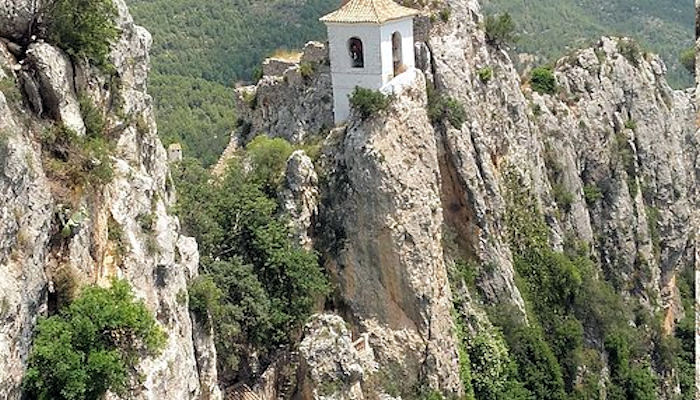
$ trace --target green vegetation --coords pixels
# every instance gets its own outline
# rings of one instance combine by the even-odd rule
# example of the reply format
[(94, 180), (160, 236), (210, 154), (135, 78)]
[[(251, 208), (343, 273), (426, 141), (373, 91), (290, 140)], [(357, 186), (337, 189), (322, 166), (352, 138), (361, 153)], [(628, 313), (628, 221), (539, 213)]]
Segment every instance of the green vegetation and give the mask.
[(490, 67), (485, 67), (478, 70), (477, 73), (481, 81), (486, 84), (487, 83), (492, 79), (493, 75), (493, 69)]
[(695, 75), (695, 67), (696, 59), (695, 50), (692, 46), (680, 53), (679, 60), (681, 64), (691, 75)]
[(435, 89), (428, 87), (428, 116), (432, 123), (444, 123), (444, 121), (449, 121), (452, 126), (459, 129), (466, 120), (467, 117), (466, 112), (462, 104), (456, 99), (439, 94)]
[(315, 68), (313, 64), (306, 62), (299, 64), (299, 72), (301, 76), (305, 79), (309, 79), (314, 73), (315, 72)]
[(484, 3), (485, 13), (511, 13), (518, 30), (519, 38), (516, 52), (524, 52), (536, 55), (538, 64), (552, 62), (566, 54), (572, 49), (583, 47), (605, 35), (629, 36), (635, 38), (645, 49), (660, 54), (669, 68), (668, 77), (670, 83), (674, 88), (690, 87), (693, 81), (691, 74), (681, 65), (678, 56), (682, 51), (692, 47), (694, 43), (694, 13), (690, 12), (694, 6), (692, 0), (648, 0), (631, 2), (622, 0), (583, 0), (574, 2), (563, 0), (546, 0), (534, 2), (526, 2), (515, 0), (491, 0)]
[(603, 197), (602, 192), (598, 186), (594, 184), (588, 184), (583, 187), (584, 197), (588, 206), (593, 205), (597, 203)]
[(360, 113), (361, 117), (365, 119), (375, 114), (388, 108), (392, 98), (378, 91), (359, 87), (356, 87), (350, 97), (350, 105)]
[(630, 63), (636, 67), (639, 67), (640, 61), (642, 54), (641, 48), (637, 42), (633, 40), (622, 40), (618, 42), (618, 50)]
[(13, 78), (5, 77), (0, 79), (0, 90), (3, 94), (10, 105), (15, 104), (21, 104), (23, 98), (22, 94)]
[(116, 5), (110, 0), (56, 0), (49, 3), (44, 12), (49, 23), (48, 28), (48, 40), (64, 50), (73, 57), (85, 57), (100, 67), (107, 68), (109, 63), (107, 59), (111, 45), (117, 38), (119, 32), (115, 24), (115, 19), (117, 15)]
[(81, 93), (78, 97), (81, 114), (86, 128), (86, 136), (94, 138), (99, 137), (103, 135), (105, 131), (105, 120), (100, 110), (94, 106), (93, 101), (87, 96)]
[(47, 129), (42, 137), (44, 166), (49, 176), (58, 181), (63, 182), (66, 186), (79, 187), (89, 184), (103, 184), (111, 181), (113, 174), (110, 157), (114, 146), (108, 139), (94, 130), (101, 128), (100, 119), (93, 113), (94, 109), (90, 114), (88, 130), (85, 136), (79, 136), (72, 130), (61, 124)]
[[(513, 311), (496, 309), (490, 311), (492, 319), (503, 331), (510, 351), (518, 366), (518, 373), (527, 389), (539, 399), (589, 398), (585, 394), (597, 394), (601, 371), (598, 354), (604, 349), (612, 358), (612, 378), (608, 386), (608, 398), (652, 399), (657, 384), (648, 366), (648, 347), (653, 346), (645, 328), (654, 324), (642, 321), (652, 319), (650, 314), (616, 293), (611, 284), (596, 277), (596, 268), (587, 253), (587, 246), (569, 242), (564, 253), (553, 251), (548, 242), (548, 228), (534, 199), (512, 175), (508, 175), (508, 202), (507, 223), (517, 277), (516, 282), (525, 300), (530, 326), (524, 326), (512, 317)], [(605, 348), (588, 348), (583, 341), (584, 326), (588, 335), (606, 343)], [(586, 373), (582, 385), (573, 385), (574, 379), (584, 364)], [(628, 321), (638, 321), (636, 330), (629, 327)]]
[(546, 67), (539, 67), (532, 70), (530, 80), (531, 85), (533, 90), (539, 93), (544, 94), (548, 94), (552, 95), (556, 92), (557, 86), (556, 79), (551, 69)]
[(263, 361), (280, 347), (287, 345), (298, 337), (301, 326), (312, 310), (314, 304), (328, 292), (328, 285), (314, 253), (300, 248), (291, 238), (287, 219), (280, 216), (277, 192), (286, 160), (294, 148), (282, 139), (270, 139), (260, 135), (232, 160), (225, 176), (219, 182), (211, 182), (208, 172), (193, 159), (185, 159), (173, 172), (179, 195), (177, 206), (185, 231), (196, 238), (200, 246), (202, 276), (191, 285), (189, 292), (191, 309), (202, 323), (213, 323), (220, 370), (226, 380), (247, 372), (248, 358), (255, 350)]
[(515, 33), (516, 26), (510, 14), (506, 12), (506, 13), (496, 16), (492, 15), (488, 15), (484, 26), (487, 42), (492, 45), (500, 48), (506, 46), (515, 44), (518, 39)]
[(231, 131), (236, 130), (236, 118), (234, 110), (234, 93), (231, 89), (217, 83), (198, 78), (186, 77), (175, 75), (163, 75), (155, 73), (150, 76), (149, 92), (155, 99), (157, 121), (159, 134), (166, 146), (171, 143), (177, 142), (182, 144), (184, 154), (198, 159), (206, 166), (214, 164), (229, 141)]
[(130, 381), (140, 379), (133, 372), (141, 357), (157, 355), (165, 344), (166, 336), (142, 301), (136, 301), (129, 285), (124, 281), (114, 280), (110, 288), (91, 286), (85, 287), (76, 299), (56, 315), (39, 320), (24, 382), (25, 393), (31, 398), (64, 400), (98, 400), (109, 390), (119, 395), (125, 395)]
[(569, 191), (566, 188), (563, 184), (552, 184), (552, 191), (555, 201), (559, 207), (569, 212), (574, 201), (574, 195)]
[(439, 17), (442, 22), (446, 22), (449, 21), (451, 14), (451, 10), (448, 8), (442, 8), (439, 13)]

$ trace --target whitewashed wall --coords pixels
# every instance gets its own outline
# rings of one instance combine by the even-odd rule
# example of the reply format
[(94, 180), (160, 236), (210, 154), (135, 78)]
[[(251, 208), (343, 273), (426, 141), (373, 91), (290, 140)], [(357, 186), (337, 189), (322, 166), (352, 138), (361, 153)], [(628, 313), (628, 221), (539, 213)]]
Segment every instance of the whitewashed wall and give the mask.
[(399, 32), (402, 39), (402, 59), (403, 63), (407, 68), (411, 68), (415, 66), (415, 55), (413, 33), (413, 22), (412, 18), (405, 18), (405, 19), (393, 21), (387, 23), (381, 27), (381, 43), (382, 53), (381, 55), (383, 68), (382, 69), (383, 83), (385, 84), (389, 81), (394, 78), (393, 63), (393, 52), (392, 37), (394, 32)]
[[(345, 121), (349, 114), (350, 109), (348, 97), (356, 86), (367, 88), (377, 89), (381, 87), (382, 83), (381, 32), (380, 26), (372, 24), (328, 24), (328, 32), (333, 89), (334, 93), (334, 114), (336, 123)], [(352, 68), (348, 42), (351, 37), (357, 37), (363, 42), (364, 68)]]
[[(345, 121), (350, 113), (349, 96), (356, 86), (377, 90), (393, 78), (392, 34), (397, 31), (402, 35), (402, 55), (403, 63), (408, 67), (413, 67), (415, 63), (413, 39), (413, 22), (411, 17), (400, 20), (390, 22), (384, 25), (368, 24), (327, 24), (328, 30), (329, 49), (334, 97), (334, 115), (336, 124)], [(348, 43), (353, 36), (359, 38), (363, 43), (364, 68), (353, 68)]]

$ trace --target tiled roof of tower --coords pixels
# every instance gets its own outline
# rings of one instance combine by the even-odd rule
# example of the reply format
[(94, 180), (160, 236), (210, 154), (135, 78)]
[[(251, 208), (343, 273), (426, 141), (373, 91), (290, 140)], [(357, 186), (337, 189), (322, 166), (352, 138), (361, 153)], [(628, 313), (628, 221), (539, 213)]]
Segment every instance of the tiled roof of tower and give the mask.
[(331, 23), (375, 23), (380, 24), (389, 21), (407, 17), (413, 16), (418, 14), (418, 10), (402, 6), (391, 0), (350, 0), (339, 9), (320, 18), (320, 22)]

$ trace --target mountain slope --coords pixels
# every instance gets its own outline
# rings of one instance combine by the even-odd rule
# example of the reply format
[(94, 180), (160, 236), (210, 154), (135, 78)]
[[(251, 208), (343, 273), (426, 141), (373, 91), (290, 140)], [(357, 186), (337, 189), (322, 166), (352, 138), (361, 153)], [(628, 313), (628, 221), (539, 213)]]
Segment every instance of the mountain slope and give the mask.
[[(183, 143), (186, 154), (194, 156), (207, 165), (213, 162), (225, 145), (228, 131), (235, 122), (235, 116), (229, 113), (212, 111), (232, 107), (226, 96), (231, 96), (231, 88), (237, 80), (250, 80), (256, 68), (264, 57), (281, 48), (298, 49), (308, 40), (325, 40), (325, 29), (316, 19), (337, 6), (340, 0), (213, 1), (203, 2), (188, 0), (129, 0), (131, 9), (137, 22), (147, 27), (154, 37), (151, 89), (155, 99), (161, 137), (167, 143), (177, 141)], [(674, 87), (690, 87), (691, 77), (678, 63), (679, 52), (692, 44), (691, 0), (638, 1), (564, 0), (523, 1), (519, 0), (491, 0), (483, 3), (486, 13), (510, 12), (518, 24), (522, 39), (517, 50), (540, 55), (539, 62), (548, 62), (605, 34), (622, 34), (639, 38), (650, 51), (661, 54), (669, 68), (669, 80)], [(203, 85), (211, 89), (205, 90), (187, 90)]]
[(518, 0), (487, 0), (482, 3), (486, 13), (510, 12), (516, 22), (520, 35), (517, 50), (537, 55), (541, 62), (552, 61), (573, 49), (579, 48), (603, 35), (619, 35), (636, 38), (647, 50), (660, 54), (669, 68), (667, 78), (672, 87), (690, 87), (692, 82), (691, 75), (679, 64), (679, 56), (682, 51), (692, 46), (693, 40), (692, 32), (694, 21), (692, 12), (693, 6), (692, 0), (629, 1), (619, 0), (612, 1), (598, 0), (552, 0), (529, 2)]

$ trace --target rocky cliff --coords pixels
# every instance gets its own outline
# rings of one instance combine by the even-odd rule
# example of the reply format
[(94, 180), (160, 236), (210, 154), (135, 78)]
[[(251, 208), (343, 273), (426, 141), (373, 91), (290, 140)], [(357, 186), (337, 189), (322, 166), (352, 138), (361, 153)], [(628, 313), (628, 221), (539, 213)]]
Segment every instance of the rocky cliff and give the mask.
[[(550, 94), (534, 91), (527, 77), (520, 77), (506, 51), (490, 43), (483, 28), (485, 21), (475, 0), (450, 0), (431, 4), (416, 22), (416, 63), (423, 71), (409, 71), (413, 82), (397, 91), (388, 109), (367, 118), (356, 112), (345, 125), (331, 130), (324, 143), (324, 156), (316, 166), (320, 179), (320, 203), (311, 236), (339, 290), (331, 308), (351, 323), (353, 335), (367, 334), (383, 385), (369, 378), (361, 380), (365, 396), (408, 394), (387, 387), (387, 381), (400, 381), (402, 387), (425, 386), (449, 395), (469, 394), (459, 365), (460, 335), (469, 341), (491, 324), (483, 312), (507, 305), (516, 318), (531, 324), (533, 295), (516, 263), (523, 258), (523, 247), (537, 232), (522, 219), (542, 221), (546, 246), (557, 254), (574, 248), (595, 266), (590, 279), (606, 282), (620, 298), (640, 308), (627, 323), (643, 334), (656, 355), (664, 339), (690, 311), (677, 285), (683, 273), (696, 265), (700, 222), (697, 185), (700, 157), (695, 121), (696, 109), (692, 90), (672, 90), (666, 82), (664, 61), (639, 49), (631, 39), (604, 37), (587, 48), (572, 52), (552, 66), (558, 89)], [(245, 143), (251, 131), (303, 142), (310, 115), (330, 119), (330, 110), (290, 102), (290, 91), (303, 92), (305, 99), (329, 95), (325, 68), (293, 80), (303, 65), (293, 62), (240, 93), (239, 107), (245, 129), (234, 135), (233, 143)], [(660, 381), (656, 392), (659, 398), (671, 398), (680, 391), (677, 372), (662, 368), (655, 355), (647, 359)], [(601, 351), (600, 362), (605, 363), (604, 340), (594, 322), (583, 321), (584, 345)], [(464, 264), (471, 266), (475, 283), (469, 288), (454, 271)], [(657, 336), (650, 323), (639, 321), (642, 314), (661, 319), (662, 336)], [(307, 387), (303, 388), (304, 398), (331, 396)], [(346, 398), (362, 398), (356, 386), (351, 385)], [(323, 384), (312, 373), (316, 388), (329, 388), (330, 378)], [(332, 389), (348, 384), (340, 374)], [(580, 385), (586, 370), (573, 371)], [(318, 366), (320, 354), (305, 356)], [(325, 330), (308, 328), (307, 337)], [(448, 10), (443, 21), (437, 16), (440, 10)], [(327, 369), (337, 362), (329, 357)]]
[[(142, 386), (132, 388), (133, 397), (146, 399), (219, 397), (212, 338), (191, 320), (187, 304), (187, 282), (197, 274), (198, 254), (196, 241), (180, 234), (179, 220), (168, 212), (174, 198), (164, 149), (158, 139), (151, 99), (146, 92), (151, 37), (146, 30), (134, 24), (123, 1), (117, 1), (119, 37), (107, 58), (114, 71), (105, 71), (33, 36), (40, 5), (35, 1), (4, 1), (0, 8), (0, 291), (2, 325), (0, 336), (0, 399), (18, 399), (36, 318), (55, 312), (55, 308), (86, 284), (108, 284), (112, 276), (129, 280), (138, 298), (143, 299), (169, 337), (160, 357), (142, 360), (137, 370), (144, 378)], [(97, 122), (105, 139), (98, 147), (77, 147), (70, 143), (51, 140), (62, 126), (75, 132), (77, 139), (92, 134)]]

